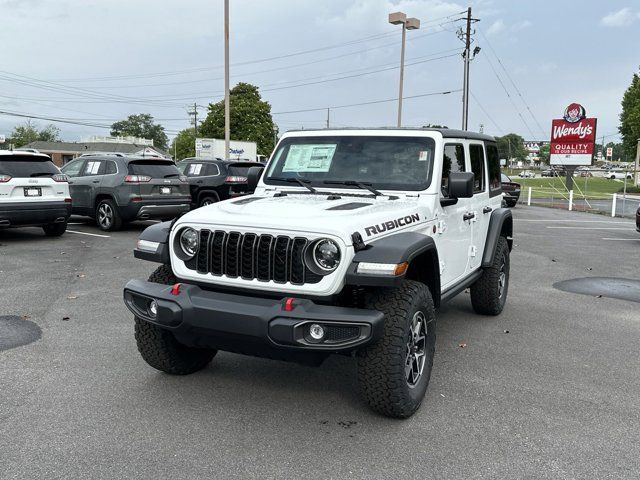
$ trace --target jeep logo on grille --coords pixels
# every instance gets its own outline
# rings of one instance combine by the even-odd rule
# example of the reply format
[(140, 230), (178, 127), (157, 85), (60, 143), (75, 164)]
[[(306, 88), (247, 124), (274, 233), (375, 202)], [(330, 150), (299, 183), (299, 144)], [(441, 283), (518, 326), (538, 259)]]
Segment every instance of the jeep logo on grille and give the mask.
[(384, 222), (380, 224), (371, 226), (365, 227), (365, 231), (368, 237), (369, 236), (382, 233), (386, 231), (405, 226), (415, 222), (419, 221), (419, 214), (416, 213), (403, 217), (397, 219)]

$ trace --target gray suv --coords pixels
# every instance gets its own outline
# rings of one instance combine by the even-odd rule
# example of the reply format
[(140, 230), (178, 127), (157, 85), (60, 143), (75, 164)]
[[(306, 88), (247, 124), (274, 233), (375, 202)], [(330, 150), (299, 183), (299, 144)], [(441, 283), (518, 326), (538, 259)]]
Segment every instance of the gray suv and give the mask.
[(129, 157), (114, 155), (88, 155), (79, 157), (65, 165), (62, 170), (69, 178), (69, 184), (72, 201), (72, 214), (94, 217), (99, 228), (105, 231), (119, 230), (123, 222), (150, 219), (171, 219), (190, 210), (191, 199), (188, 182), (171, 160), (157, 158)]

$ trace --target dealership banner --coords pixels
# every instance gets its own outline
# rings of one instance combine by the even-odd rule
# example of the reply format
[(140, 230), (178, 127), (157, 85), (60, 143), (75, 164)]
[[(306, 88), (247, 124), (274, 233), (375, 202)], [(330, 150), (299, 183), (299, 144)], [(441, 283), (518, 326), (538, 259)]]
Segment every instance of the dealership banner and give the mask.
[(576, 166), (591, 165), (593, 156), (596, 133), (597, 118), (586, 118), (584, 106), (573, 102), (565, 110), (563, 118), (552, 120), (552, 126), (550, 150), (550, 165)]

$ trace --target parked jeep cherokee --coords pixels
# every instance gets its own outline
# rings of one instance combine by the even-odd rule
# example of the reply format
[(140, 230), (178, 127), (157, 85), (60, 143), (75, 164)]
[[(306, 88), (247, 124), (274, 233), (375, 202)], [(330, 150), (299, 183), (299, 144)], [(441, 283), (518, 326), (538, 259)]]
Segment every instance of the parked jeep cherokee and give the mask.
[(124, 222), (149, 219), (171, 219), (190, 210), (189, 184), (172, 161), (158, 158), (130, 157), (119, 155), (87, 155), (74, 160), (65, 165), (62, 170), (69, 178), (70, 189), (73, 202), (72, 214), (89, 216), (95, 219), (99, 228), (106, 231), (118, 230)]
[(0, 155), (0, 229), (9, 227), (30, 226), (41, 226), (47, 236), (61, 236), (66, 230), (67, 222), (71, 212), (71, 201), (69, 190), (68, 180), (53, 163), (49, 156), (35, 152), (1, 150)]
[[(152, 367), (171, 374), (188, 374), (206, 367), (218, 350), (318, 363), (331, 354), (353, 355), (357, 363), (360, 391), (373, 410), (392, 417), (408, 417), (418, 409), (425, 394), (432, 369), (436, 337), (436, 310), (442, 303), (468, 288), (473, 309), (481, 315), (500, 315), (505, 305), (509, 282), (509, 257), (512, 244), (512, 218), (510, 210), (501, 208), (502, 194), (498, 151), (494, 137), (449, 129), (361, 129), (287, 132), (279, 142), (254, 194), (197, 209), (173, 221), (150, 226), (140, 236), (134, 256), (161, 264), (147, 281), (130, 280), (124, 288), (124, 302), (135, 317), (135, 336), (141, 356)], [(249, 171), (250, 184), (258, 183), (259, 170)]]
[(263, 164), (257, 162), (225, 160), (208, 160), (193, 158), (187, 158), (177, 164), (178, 169), (188, 178), (192, 200), (192, 208), (196, 208), (220, 201), (252, 193), (248, 187), (247, 176), (249, 168), (257, 166), (263, 168)]

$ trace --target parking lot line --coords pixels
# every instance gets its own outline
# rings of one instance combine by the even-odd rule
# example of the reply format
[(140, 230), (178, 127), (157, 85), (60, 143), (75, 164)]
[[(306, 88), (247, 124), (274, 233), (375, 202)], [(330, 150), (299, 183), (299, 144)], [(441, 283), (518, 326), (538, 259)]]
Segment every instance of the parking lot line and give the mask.
[(638, 238), (615, 238), (603, 237), (602, 240), (615, 241), (631, 241), (640, 242), (640, 237)]
[(615, 221), (601, 220), (572, 220), (550, 219), (517, 219), (517, 222), (539, 222), (550, 223), (554, 222), (569, 223), (602, 223), (617, 224), (621, 224), (632, 225), (634, 222)]
[(77, 231), (71, 230), (66, 230), (66, 232), (71, 233), (79, 234), (84, 235), (99, 237), (104, 238), (110, 238), (110, 236), (109, 235), (105, 235), (90, 233)]
[(570, 226), (547, 226), (546, 229), (562, 229), (585, 230), (618, 230), (631, 231), (634, 230), (630, 228), (614, 227), (590, 227)]

